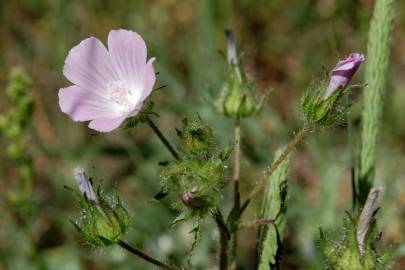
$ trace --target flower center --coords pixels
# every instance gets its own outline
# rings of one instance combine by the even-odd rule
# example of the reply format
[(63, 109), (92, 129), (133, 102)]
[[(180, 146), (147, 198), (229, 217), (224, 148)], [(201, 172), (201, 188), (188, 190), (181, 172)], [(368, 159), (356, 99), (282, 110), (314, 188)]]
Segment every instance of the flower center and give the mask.
[(124, 82), (120, 81), (111, 81), (107, 86), (107, 98), (109, 99), (120, 106), (124, 110), (126, 111), (131, 110), (134, 104), (134, 97), (132, 93), (128, 88)]

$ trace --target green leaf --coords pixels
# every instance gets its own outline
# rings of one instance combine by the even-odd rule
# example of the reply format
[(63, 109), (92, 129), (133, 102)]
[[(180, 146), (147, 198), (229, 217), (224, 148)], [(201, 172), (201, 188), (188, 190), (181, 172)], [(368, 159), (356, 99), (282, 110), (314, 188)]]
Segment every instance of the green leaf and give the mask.
[[(289, 157), (282, 162), (282, 163), (268, 179), (267, 188), (265, 192), (261, 218), (266, 219), (275, 220), (271, 225), (261, 225), (259, 232), (259, 270), (277, 269), (278, 260), (280, 253), (285, 224), (285, 217), (287, 198), (287, 179), (289, 164)], [(282, 150), (278, 150), (275, 156), (277, 157), (281, 154)]]

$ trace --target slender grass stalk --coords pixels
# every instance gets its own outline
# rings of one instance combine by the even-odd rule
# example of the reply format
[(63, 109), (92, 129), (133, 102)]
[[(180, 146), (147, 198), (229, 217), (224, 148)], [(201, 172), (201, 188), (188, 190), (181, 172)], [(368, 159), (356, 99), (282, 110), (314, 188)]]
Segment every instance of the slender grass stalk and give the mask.
[[(259, 257), (259, 262), (258, 269), (263, 270), (278, 269), (279, 257), (285, 224), (285, 215), (287, 200), (287, 177), (289, 165), (289, 157), (287, 157), (267, 180), (267, 187), (265, 190), (263, 203), (261, 211), (261, 218), (265, 220), (271, 220), (272, 222), (268, 225), (261, 225), (259, 232), (259, 243), (258, 247)], [(276, 153), (276, 158), (282, 153), (281, 150)]]
[(361, 145), (360, 166), (357, 181), (357, 200), (362, 206), (367, 198), (368, 193), (373, 183), (378, 135), (381, 119), (383, 104), (384, 90), (386, 82), (386, 74), (388, 67), (390, 51), (390, 40), (392, 30), (395, 11), (395, 0), (376, 0), (373, 16), (370, 27), (368, 39), (367, 58), (367, 64), (365, 74), (365, 79), (367, 86), (364, 92), (364, 105), (362, 113), (362, 124)]
[(180, 156), (173, 146), (170, 143), (163, 134), (153, 121), (149, 118), (147, 118), (147, 122), (148, 124), (166, 147), (176, 160), (180, 160), (181, 159)]
[(247, 198), (247, 201), (249, 201), (263, 188), (266, 183), (267, 179), (272, 175), (283, 162), (296, 147), (305, 137), (307, 133), (313, 129), (313, 128), (312, 124), (306, 123), (290, 142), (284, 150), (272, 164), (268, 171), (266, 173), (263, 177), (257, 184), (255, 188), (252, 191)]
[[(239, 190), (240, 170), (241, 148), (241, 134), (240, 121), (239, 119), (235, 121), (234, 138), (234, 163), (233, 172), (234, 194), (234, 202), (235, 204), (239, 197)], [(236, 270), (237, 266), (236, 256), (238, 241), (238, 233), (236, 230), (233, 235), (231, 258), (231, 268), (232, 270)]]
[(152, 264), (162, 269), (169, 270), (177, 270), (177, 268), (173, 266), (168, 265), (153, 258), (142, 251), (134, 247), (127, 243), (122, 240), (119, 240), (118, 245), (128, 251), (135, 255)]

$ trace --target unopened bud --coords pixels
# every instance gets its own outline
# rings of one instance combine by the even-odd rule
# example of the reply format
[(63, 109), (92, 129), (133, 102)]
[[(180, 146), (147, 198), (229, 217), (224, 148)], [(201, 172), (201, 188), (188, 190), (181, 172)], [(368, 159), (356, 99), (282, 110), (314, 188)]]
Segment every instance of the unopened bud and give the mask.
[(123, 234), (126, 232), (129, 222), (129, 217), (128, 213), (122, 205), (118, 195), (107, 197), (99, 190), (95, 193), (90, 180), (82, 168), (77, 167), (74, 171), (75, 178), (80, 190), (79, 200), (82, 210), (82, 219), (78, 222), (74, 222), (75, 227), (88, 243), (101, 246), (107, 246), (118, 242)]
[(358, 53), (351, 53), (347, 59), (338, 62), (336, 66), (331, 72), (329, 80), (323, 80), (318, 83), (311, 86), (306, 92), (302, 100), (302, 110), (308, 123), (321, 126), (327, 126), (337, 122), (345, 111), (345, 107), (340, 104), (339, 102), (343, 94), (343, 90), (345, 89), (360, 65), (365, 59), (363, 55)]
[(241, 118), (249, 117), (257, 113), (262, 108), (265, 98), (264, 94), (258, 99), (255, 94), (255, 88), (253, 84), (248, 84), (245, 77), (243, 67), (239, 64), (236, 48), (233, 32), (230, 30), (226, 30), (225, 33), (227, 40), (227, 56), (229, 68), (229, 78), (227, 82), (223, 87), (220, 95), (216, 103), (217, 107), (221, 113), (230, 118), (240, 119)]
[(359, 53), (351, 53), (346, 59), (339, 61), (335, 68), (331, 71), (330, 80), (325, 94), (324, 99), (328, 99), (336, 90), (346, 88), (350, 81), (361, 64), (365, 59), (364, 55)]

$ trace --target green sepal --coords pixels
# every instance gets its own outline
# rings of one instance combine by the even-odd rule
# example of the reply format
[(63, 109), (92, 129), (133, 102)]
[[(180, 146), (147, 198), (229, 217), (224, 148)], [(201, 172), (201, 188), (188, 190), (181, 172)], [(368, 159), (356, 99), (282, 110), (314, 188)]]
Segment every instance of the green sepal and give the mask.
[(108, 246), (117, 243), (125, 232), (127, 231), (130, 220), (127, 210), (123, 207), (119, 196), (116, 194), (109, 196), (104, 195), (100, 187), (96, 191), (97, 202), (89, 200), (86, 196), (75, 190), (69, 187), (65, 186), (65, 188), (73, 192), (78, 199), (82, 215), (79, 220), (72, 223), (82, 237), (90, 244), (98, 246)]
[(150, 116), (154, 116), (159, 117), (159, 116), (160, 115), (153, 111), (154, 104), (153, 101), (148, 101), (142, 108), (140, 112), (137, 115), (127, 118), (126, 123), (125, 121), (124, 129), (129, 129), (134, 127), (142, 123), (146, 123), (150, 117)]

